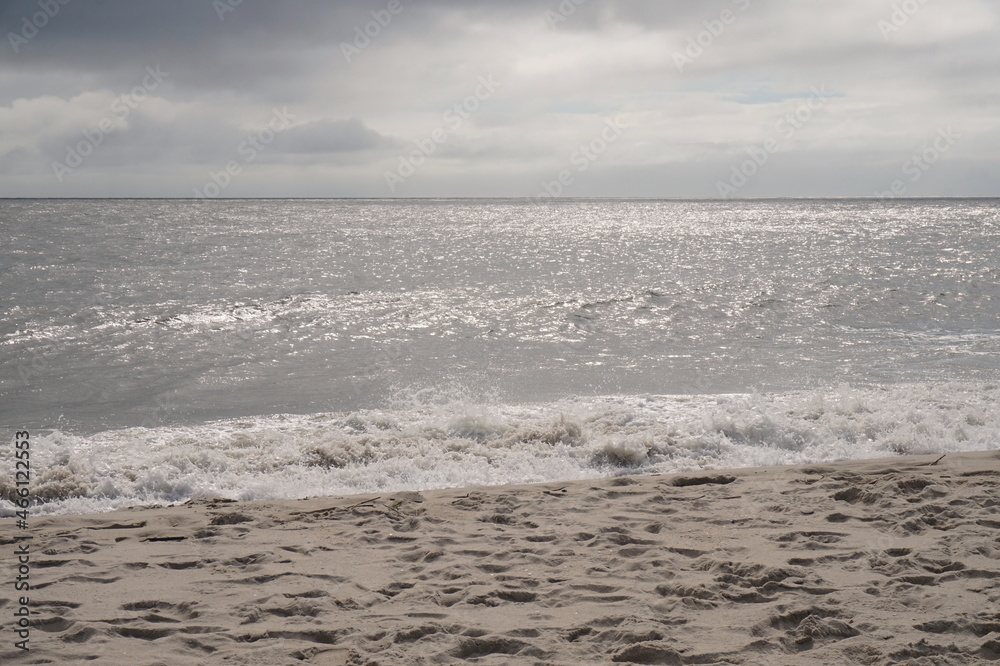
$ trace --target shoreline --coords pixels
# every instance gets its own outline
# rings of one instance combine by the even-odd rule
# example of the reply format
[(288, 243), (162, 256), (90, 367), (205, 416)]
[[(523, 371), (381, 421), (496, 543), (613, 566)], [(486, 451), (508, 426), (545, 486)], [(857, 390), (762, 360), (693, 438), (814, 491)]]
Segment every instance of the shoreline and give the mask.
[[(940, 664), (988, 663), (1000, 658), (1000, 454), (988, 451), (663, 475), (622, 476), (584, 481), (246, 502), (205, 498), (170, 507), (135, 507), (106, 513), (46, 516), (31, 519), (31, 652), (16, 651), (10, 619), (0, 651), (3, 663), (159, 664), (578, 663), (886, 664), (907, 661)], [(14, 553), (11, 528), (1, 541), (4, 553)]]

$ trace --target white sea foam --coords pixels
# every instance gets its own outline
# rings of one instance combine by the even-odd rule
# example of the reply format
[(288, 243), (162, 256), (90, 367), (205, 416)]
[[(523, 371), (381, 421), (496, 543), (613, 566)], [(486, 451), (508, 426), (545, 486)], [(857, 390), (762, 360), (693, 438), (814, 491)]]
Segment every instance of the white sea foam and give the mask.
[[(260, 417), (185, 427), (115, 430), (84, 437), (58, 431), (33, 435), (33, 494), (38, 503), (35, 514), (98, 512), (132, 505), (175, 503), (206, 495), (251, 500), (568, 480), (625, 474), (644, 474), (769, 465), (814, 463), (908, 454), (1000, 449), (1000, 386), (968, 383), (924, 383), (884, 387), (770, 394), (578, 397), (540, 405), (475, 404), (460, 399), (417, 401), (390, 411)], [(9, 499), (13, 487), (10, 475), (0, 476), (0, 495)], [(9, 516), (13, 505), (5, 499), (0, 512)]]

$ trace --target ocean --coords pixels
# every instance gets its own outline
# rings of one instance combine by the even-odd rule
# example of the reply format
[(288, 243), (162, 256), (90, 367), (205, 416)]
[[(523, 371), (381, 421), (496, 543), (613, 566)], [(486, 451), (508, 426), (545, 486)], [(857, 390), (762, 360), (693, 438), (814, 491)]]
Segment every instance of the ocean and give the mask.
[[(81, 513), (215, 496), (247, 500), (534, 482), (1000, 448), (1000, 199), (659, 201), (653, 200), (22, 200), (0, 200), (0, 432), (31, 431), (34, 513)], [(0, 450), (0, 515), (12, 514), (13, 449)]]

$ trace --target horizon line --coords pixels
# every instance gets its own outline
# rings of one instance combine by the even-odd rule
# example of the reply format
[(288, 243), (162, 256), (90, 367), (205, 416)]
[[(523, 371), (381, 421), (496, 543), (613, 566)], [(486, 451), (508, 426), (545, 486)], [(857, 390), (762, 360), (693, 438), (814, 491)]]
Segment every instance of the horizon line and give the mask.
[(517, 200), (541, 202), (584, 200), (650, 201), (688, 201), (711, 202), (801, 200), (861, 200), (884, 201), (955, 200), (981, 199), (985, 200), (1000, 199), (1000, 194), (995, 195), (975, 195), (971, 196), (949, 195), (882, 197), (872, 195), (864, 196), (841, 195), (736, 197), (727, 198), (715, 197), (646, 197), (624, 196), (545, 196), (541, 197), (535, 196), (424, 196), (402, 197), (354, 196), (327, 197), (317, 196), (225, 197), (214, 197), (210, 198), (169, 196), (0, 196), (0, 200), (163, 200), (208, 202), (213, 201), (268, 201), (291, 200), (358, 200), (381, 201), (444, 200)]

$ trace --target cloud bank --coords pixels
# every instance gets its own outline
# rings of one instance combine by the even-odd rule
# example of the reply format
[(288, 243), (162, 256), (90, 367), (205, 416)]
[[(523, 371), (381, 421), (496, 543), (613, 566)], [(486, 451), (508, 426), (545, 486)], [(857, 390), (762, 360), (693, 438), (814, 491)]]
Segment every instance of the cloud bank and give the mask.
[(463, 0), (377, 0), (365, 3), (310, 0), (12, 0), (0, 6), (0, 196), (196, 196), (209, 182), (224, 181), (217, 196), (329, 197), (532, 196), (724, 197), (728, 196), (1000, 196), (1000, 5), (990, 0), (898, 0), (718, 0), (714, 2), (631, 0), (557, 0), (550, 2)]

